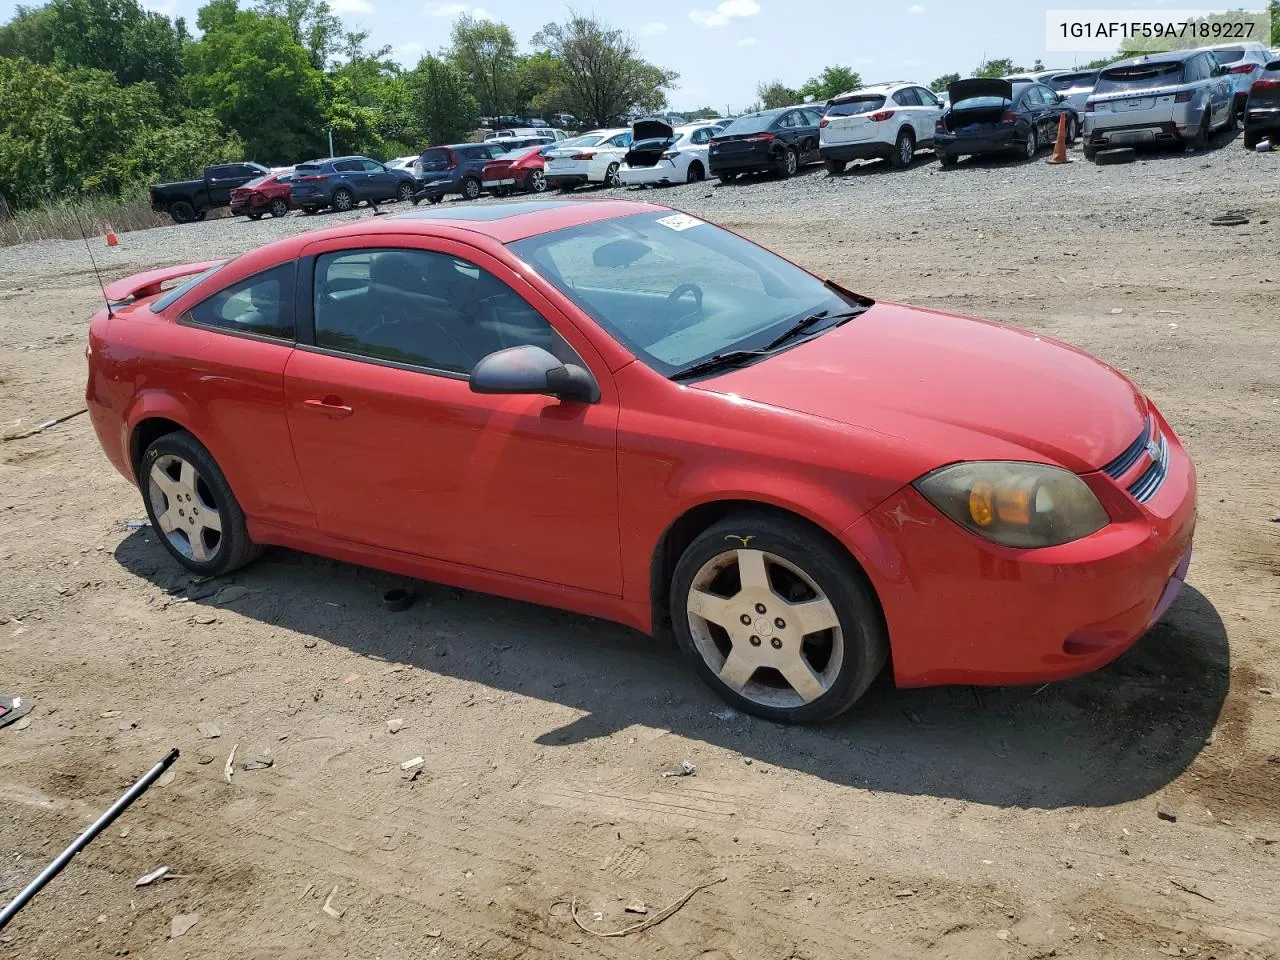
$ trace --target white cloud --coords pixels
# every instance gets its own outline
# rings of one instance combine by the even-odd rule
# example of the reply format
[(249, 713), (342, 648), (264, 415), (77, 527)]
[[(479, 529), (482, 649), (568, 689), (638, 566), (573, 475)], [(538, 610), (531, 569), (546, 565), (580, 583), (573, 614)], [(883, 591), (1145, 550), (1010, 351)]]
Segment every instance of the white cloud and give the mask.
[(754, 46), (757, 42), (757, 38), (753, 37), (746, 37), (737, 41), (737, 46), (744, 48)]
[(757, 0), (724, 0), (712, 11), (697, 9), (691, 10), (689, 14), (690, 19), (705, 27), (719, 27), (724, 26), (734, 19), (751, 17), (759, 14), (761, 8)]
[(926, 11), (924, 6), (920, 4), (914, 4), (907, 8), (907, 14), (912, 15), (923, 15)]
[(490, 12), (486, 9), (482, 7), (476, 7), (471, 10), (471, 14), (474, 19), (481, 20), (491, 21), (494, 19)]
[(414, 66), (425, 52), (425, 46), (420, 42), (412, 41), (392, 48), (392, 55), (395, 60), (403, 65)]
[(427, 3), (425, 8), (428, 13), (434, 16), (452, 18), (467, 13), (470, 9), (468, 5), (464, 3)]
[(173, 16), (176, 10), (176, 3), (172, 0), (166, 0), (166, 2), (157, 2), (157, 0), (144, 0), (142, 5), (146, 10), (166, 16)]
[(651, 22), (642, 26), (640, 32), (644, 35), (652, 36), (667, 32), (668, 28), (666, 24), (661, 22)]
[(332, 0), (330, 5), (332, 10), (336, 13), (346, 13), (369, 14), (374, 13), (374, 6), (367, 0)]

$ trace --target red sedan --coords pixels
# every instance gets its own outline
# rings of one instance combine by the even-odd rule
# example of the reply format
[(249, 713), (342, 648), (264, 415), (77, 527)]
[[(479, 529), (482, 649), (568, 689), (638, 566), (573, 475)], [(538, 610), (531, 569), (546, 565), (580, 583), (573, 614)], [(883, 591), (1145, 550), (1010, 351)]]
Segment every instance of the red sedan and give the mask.
[(543, 151), (548, 149), (547, 145), (537, 145), (511, 151), (498, 159), (487, 162), (483, 168), (483, 186), (488, 191), (502, 196), (512, 192), (524, 192), (543, 193), (548, 188), (544, 170), (545, 163)]
[(260, 177), (232, 190), (230, 198), (230, 210), (233, 216), (245, 215), (256, 221), (269, 212), (272, 217), (282, 217), (294, 208), (291, 196), (290, 182), (294, 172), (290, 169)]
[(227, 573), (272, 544), (615, 620), (652, 633), (669, 622), (702, 678), (734, 707), (782, 722), (811, 722), (837, 715), (856, 701), (887, 662), (899, 685), (1034, 683), (1084, 673), (1115, 659), (1166, 612), (1187, 573), (1195, 515), (1195, 470), (1182, 444), (1151, 401), (1119, 372), (1067, 345), (998, 324), (861, 297), (712, 224), (646, 202), (547, 200), (415, 212), (286, 238), (229, 262), (162, 269), (112, 284), (90, 330), (88, 404), (100, 442), (115, 468), (140, 487), (151, 522), (176, 561), (205, 576)]

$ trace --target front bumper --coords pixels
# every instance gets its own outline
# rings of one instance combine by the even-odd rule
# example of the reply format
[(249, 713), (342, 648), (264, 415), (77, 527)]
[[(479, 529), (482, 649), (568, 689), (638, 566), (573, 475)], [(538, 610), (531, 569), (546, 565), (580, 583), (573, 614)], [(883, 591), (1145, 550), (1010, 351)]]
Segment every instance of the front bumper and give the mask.
[(1169, 469), (1163, 484), (1149, 503), (1139, 504), (1103, 473), (1086, 476), (1114, 521), (1090, 537), (1052, 548), (1020, 551), (989, 544), (944, 517), (910, 485), (845, 531), (841, 537), (862, 563), (878, 594), (888, 627), (896, 682), (901, 686), (1038, 683), (1075, 676), (1099, 668), (1119, 656), (1160, 619), (1176, 597), (1186, 575), (1196, 515), (1194, 465), (1163, 419), (1156, 417), (1170, 444)]

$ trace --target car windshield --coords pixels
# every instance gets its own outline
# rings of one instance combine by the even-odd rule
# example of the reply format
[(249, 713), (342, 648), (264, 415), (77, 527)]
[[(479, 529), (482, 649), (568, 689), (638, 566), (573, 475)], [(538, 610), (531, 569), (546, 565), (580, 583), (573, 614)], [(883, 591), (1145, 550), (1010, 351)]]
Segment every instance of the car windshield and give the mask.
[(168, 291), (153, 302), (150, 307), (151, 311), (155, 313), (160, 313), (190, 290), (211, 276), (226, 264), (220, 263), (190, 278)]
[(1183, 65), (1182, 61), (1168, 61), (1164, 62), (1137, 64), (1103, 70), (1094, 91), (1099, 94), (1114, 91), (1154, 88), (1180, 82), (1182, 77)]
[(852, 116), (874, 112), (882, 108), (887, 100), (884, 95), (861, 95), (834, 102), (826, 109), (826, 116), (830, 118)]
[(757, 133), (766, 130), (774, 123), (778, 115), (773, 113), (763, 113), (743, 116), (733, 121), (721, 132), (720, 136)]
[(1096, 81), (1097, 72), (1086, 72), (1058, 75), (1050, 79), (1046, 82), (1053, 90), (1060, 92), (1079, 87), (1091, 85)]
[(1225, 64), (1237, 62), (1244, 58), (1245, 52), (1243, 48), (1231, 48), (1229, 49), (1216, 49), (1212, 51), (1219, 64)]
[(824, 283), (794, 265), (732, 233), (682, 213), (661, 211), (636, 214), (560, 230), (514, 242), (510, 248), (649, 366), (666, 376), (727, 351), (760, 349), (800, 319), (825, 311), (835, 316), (858, 306)]

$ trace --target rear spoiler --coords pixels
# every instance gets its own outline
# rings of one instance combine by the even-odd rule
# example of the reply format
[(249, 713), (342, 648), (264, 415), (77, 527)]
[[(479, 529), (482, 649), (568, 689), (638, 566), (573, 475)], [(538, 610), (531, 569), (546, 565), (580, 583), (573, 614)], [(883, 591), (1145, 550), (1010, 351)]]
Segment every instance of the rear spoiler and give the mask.
[(183, 277), (198, 275), (213, 267), (226, 262), (224, 259), (199, 263), (166, 267), (138, 274), (107, 284), (104, 289), (105, 299), (114, 304), (145, 297), (155, 296), (161, 292), (166, 282)]

